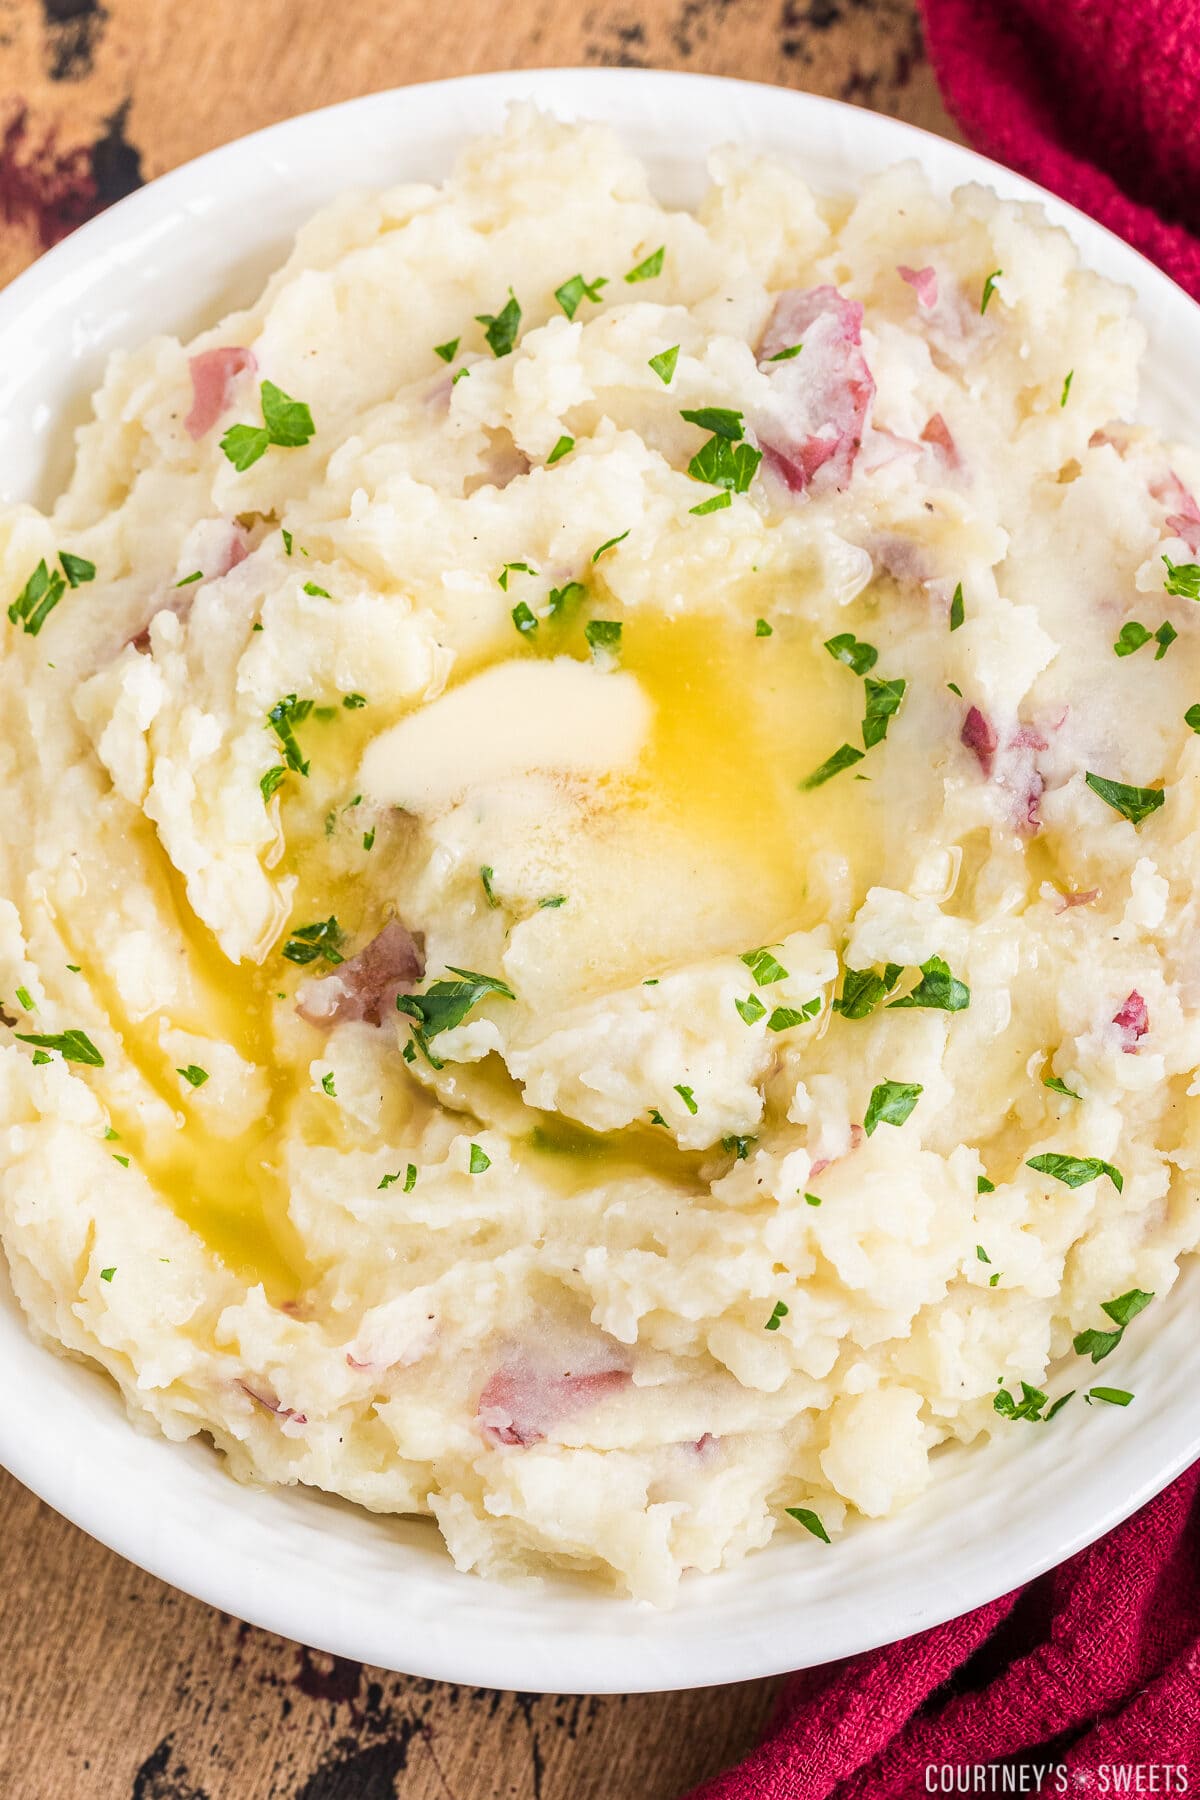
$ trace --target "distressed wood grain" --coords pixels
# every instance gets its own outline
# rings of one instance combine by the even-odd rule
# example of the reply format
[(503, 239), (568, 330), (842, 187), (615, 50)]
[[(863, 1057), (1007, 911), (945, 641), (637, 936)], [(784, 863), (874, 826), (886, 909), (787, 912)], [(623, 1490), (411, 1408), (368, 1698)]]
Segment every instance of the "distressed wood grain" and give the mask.
[[(0, 1475), (0, 1797), (11, 1800), (667, 1800), (749, 1749), (767, 1719), (776, 1683), (756, 1683), (686, 1694), (581, 1699), (499, 1694), (410, 1679), (322, 1656), (213, 1612), (119, 1561)], [(462, 0), (442, 8), (411, 0), (49, 0), (0, 0), (0, 283), (101, 206), (186, 159), (277, 119), (369, 91), (476, 70), (573, 64), (678, 67), (761, 80), (838, 96), (952, 135), (923, 55), (914, 0), (583, 0), (569, 8), (553, 0)]]

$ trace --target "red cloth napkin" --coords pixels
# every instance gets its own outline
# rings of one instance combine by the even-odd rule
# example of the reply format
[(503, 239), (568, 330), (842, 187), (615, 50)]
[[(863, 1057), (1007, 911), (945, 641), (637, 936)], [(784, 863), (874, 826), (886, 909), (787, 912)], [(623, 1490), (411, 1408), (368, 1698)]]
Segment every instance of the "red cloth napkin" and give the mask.
[(1200, 299), (1200, 3), (1196, 0), (923, 0), (928, 51), (947, 105), (975, 148), (1024, 173), (1109, 226)]
[[(1200, 1793), (1200, 1468), (1199, 1464), (1115, 1532), (1034, 1583), (958, 1620), (879, 1650), (797, 1675), (787, 1683), (768, 1736), (747, 1762), (697, 1789), (688, 1800), (908, 1800), (932, 1793)], [(1200, 299), (1200, 0), (923, 0), (929, 53), (947, 104), (976, 148), (1021, 171), (1110, 226)]]
[[(1079, 1800), (1116, 1792), (1170, 1794), (1200, 1791), (1200, 1470), (1197, 1465), (1116, 1531), (1028, 1586), (957, 1620), (879, 1650), (801, 1673), (788, 1681), (767, 1738), (745, 1763), (697, 1789), (688, 1800), (908, 1800), (933, 1793), (1065, 1793)], [(1003, 1769), (988, 1764), (1008, 1764), (1015, 1785), (1002, 1786)], [(970, 1771), (982, 1768), (989, 1786)], [(950, 1785), (970, 1778), (976, 1787)]]

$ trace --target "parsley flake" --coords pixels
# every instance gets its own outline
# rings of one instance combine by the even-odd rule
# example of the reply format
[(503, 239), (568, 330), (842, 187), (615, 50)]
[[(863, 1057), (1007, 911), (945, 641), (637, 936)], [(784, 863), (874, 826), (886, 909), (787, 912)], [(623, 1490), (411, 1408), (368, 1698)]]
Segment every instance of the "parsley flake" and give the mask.
[(44, 559), (39, 564), (16, 599), (7, 608), (9, 621), (21, 624), (25, 633), (37, 637), (47, 618), (57, 605), (66, 591), (66, 580), (56, 571), (51, 574)]
[(726, 434), (714, 433), (691, 458), (686, 472), (692, 479), (736, 494), (748, 491), (762, 459), (762, 453), (747, 442), (733, 440)]
[(434, 354), (446, 363), (450, 363), (457, 354), (461, 338), (457, 337), (442, 344), (434, 346)]
[(970, 1002), (970, 992), (965, 983), (953, 976), (944, 960), (934, 956), (920, 966), (922, 979), (909, 994), (890, 1003), (889, 1009), (920, 1008), (955, 1012), (967, 1009)]
[(1067, 403), (1073, 381), (1074, 371), (1072, 368), (1066, 375), (1063, 385), (1060, 400), (1060, 408), (1065, 408)]
[(727, 508), (732, 505), (732, 494), (727, 491), (723, 491), (710, 498), (688, 509), (690, 514), (697, 516), (704, 516)]
[(664, 385), (669, 385), (676, 369), (681, 346), (676, 345), (655, 355), (649, 359), (648, 365), (658, 376)]
[(878, 650), (871, 644), (857, 640), (852, 633), (846, 632), (837, 635), (825, 641), (824, 646), (831, 656), (849, 668), (858, 676), (865, 676), (875, 665), (878, 659)]
[(489, 908), (496, 909), (500, 904), (493, 890), (494, 868), (490, 865), (483, 865), (480, 869), (481, 882)]
[(895, 988), (903, 971), (901, 965), (888, 963), (882, 977), (873, 970), (856, 970), (846, 967), (844, 971), (842, 993), (833, 1002), (833, 1011), (848, 1020), (859, 1020), (869, 1016)]
[(1158, 628), (1154, 634), (1155, 640), (1159, 647), (1155, 654), (1155, 661), (1161, 660), (1178, 636), (1178, 632), (1169, 621), (1164, 621)]
[(838, 773), (863, 760), (864, 752), (848, 744), (843, 744), (822, 764), (798, 784), (802, 791), (810, 791), (822, 785)]
[(185, 1067), (176, 1068), (176, 1073), (182, 1077), (192, 1088), (199, 1088), (209, 1080), (209, 1073), (198, 1065), (190, 1064)]
[(1152, 634), (1146, 626), (1136, 621), (1127, 621), (1122, 626), (1113, 647), (1115, 654), (1121, 658), (1129, 656), (1150, 641)]
[(1130, 1391), (1104, 1386), (1098, 1386), (1087, 1390), (1084, 1396), (1085, 1402), (1089, 1405), (1096, 1400), (1120, 1407), (1127, 1407), (1135, 1397)]
[(986, 312), (991, 299), (996, 289), (996, 281), (1003, 276), (1003, 270), (998, 268), (987, 275), (982, 292), (980, 311), (981, 315)]
[(518, 632), (527, 637), (531, 636), (537, 631), (538, 621), (535, 614), (525, 601), (521, 601), (512, 609), (511, 616), (514, 625)]
[(576, 274), (555, 290), (555, 298), (568, 319), (573, 319), (576, 311), (584, 298), (594, 303), (600, 303), (600, 289), (609, 283), (605, 277), (596, 277), (590, 283), (580, 274)]
[(1048, 1394), (1022, 1380), (1020, 1384), (1022, 1396), (1020, 1402), (1002, 1385), (993, 1398), (993, 1408), (996, 1413), (1011, 1420), (1026, 1420), (1030, 1422), (1045, 1422), (1043, 1411), (1048, 1402)]
[(39, 1034), (13, 1033), (17, 1039), (44, 1051), (59, 1051), (65, 1062), (97, 1067), (105, 1066), (103, 1057), (86, 1033), (76, 1027), (57, 1034)]
[(798, 356), (803, 348), (803, 342), (798, 342), (774, 353), (766, 360), (770, 362), (777, 362), (790, 360)]
[(332, 600), (332, 595), (325, 589), (310, 579), (303, 584), (303, 592), (312, 597), (319, 597)]
[(773, 955), (769, 947), (762, 947), (741, 954), (739, 960), (749, 968), (757, 986), (766, 986), (787, 978), (789, 972)]
[(665, 254), (665, 245), (662, 245), (623, 276), (626, 283), (636, 283), (656, 277), (662, 272)]
[(575, 438), (565, 434), (558, 438), (547, 459), (546, 467), (552, 466), (572, 451), (575, 445)]
[(335, 916), (331, 915), (328, 919), (298, 928), (291, 933), (281, 952), (283, 958), (301, 966), (308, 966), (319, 959), (334, 967), (343, 961), (339, 947), (345, 939)]
[(485, 326), (485, 338), (494, 355), (498, 359), (511, 353), (516, 342), (522, 315), (521, 308), (510, 286), (508, 300), (498, 315), (476, 315), (476, 321)]
[(1068, 1098), (1080, 1101), (1081, 1095), (1067, 1087), (1059, 1077), (1051, 1074), (1042, 1074), (1042, 1085), (1049, 1090)]
[(331, 1097), (336, 1097), (335, 1078), (333, 1071), (328, 1071), (321, 1079), (321, 1085), (324, 1092)]
[(1120, 1343), (1127, 1325), (1155, 1298), (1154, 1293), (1134, 1288), (1113, 1300), (1101, 1303), (1101, 1308), (1113, 1322), (1115, 1329), (1106, 1331), (1089, 1329), (1077, 1334), (1073, 1340), (1073, 1347), (1077, 1354), (1090, 1356), (1095, 1365), (1104, 1359)]
[(977, 1177), (976, 1185), (978, 1194), (994, 1193), (996, 1184), (987, 1177), (982, 1175)]
[(1044, 1153), (1027, 1160), (1026, 1166), (1059, 1181), (1072, 1190), (1087, 1184), (1106, 1174), (1120, 1193), (1123, 1189), (1123, 1175), (1111, 1163), (1095, 1158), (1079, 1158), (1060, 1153)]
[(25, 1011), (31, 1012), (36, 1010), (35, 1004), (28, 989), (24, 985), (16, 987), (16, 1000)]
[(760, 618), (756, 620), (755, 629), (755, 634), (756, 638), (765, 638), (773, 635), (773, 627), (764, 619)]
[(965, 610), (962, 584), (960, 580), (956, 586), (951, 604), (949, 618), (949, 628), (952, 633), (963, 625), (965, 617)]
[(1144, 788), (1129, 785), (1088, 772), (1085, 776), (1086, 785), (1110, 806), (1135, 826), (1139, 826), (1149, 815), (1163, 806), (1165, 799), (1164, 789)]
[(598, 649), (616, 651), (621, 643), (622, 627), (620, 622), (599, 619), (589, 621), (585, 627), (585, 638), (590, 648), (594, 651)]
[(787, 1304), (780, 1300), (776, 1302), (772, 1314), (763, 1327), (768, 1331), (777, 1331), (780, 1326), (782, 1319), (788, 1316), (789, 1310)]
[(757, 1140), (752, 1136), (744, 1135), (726, 1135), (721, 1138), (722, 1147), (725, 1152), (734, 1156), (737, 1161), (747, 1160), (750, 1149)]
[(800, 1024), (810, 1022), (820, 1013), (822, 1003), (819, 995), (799, 1008), (777, 1007), (772, 1011), (766, 1028), (774, 1033), (790, 1029)]
[(307, 444), (316, 432), (309, 406), (293, 399), (271, 381), (263, 380), (260, 393), (264, 424), (260, 427), (238, 424), (229, 428), (220, 439), (220, 448), (238, 472), (243, 472), (259, 460), (270, 446), (298, 448)]
[(1184, 713), (1184, 721), (1190, 728), (1194, 732), (1200, 733), (1200, 704), (1194, 704)]
[(196, 570), (174, 584), (177, 589), (189, 585), (199, 582), (203, 579), (203, 572), (200, 570)]
[(259, 785), (265, 803), (269, 801), (285, 778), (287, 771), (284, 765), (275, 765), (264, 772), (260, 778)]
[(698, 1105), (694, 1097), (694, 1093), (691, 1087), (681, 1084), (675, 1084), (674, 1090), (681, 1098), (689, 1113), (694, 1116), (698, 1113)]
[(424, 994), (399, 995), (396, 1001), (397, 1010), (405, 1012), (418, 1022), (413, 1029), (413, 1039), (434, 1068), (442, 1067), (429, 1048), (430, 1039), (458, 1025), (479, 1001), (491, 994), (510, 999), (516, 999), (512, 989), (498, 978), (450, 966), (450, 974), (458, 979), (440, 979), (433, 982)]
[(794, 1519), (815, 1537), (828, 1545), (831, 1541), (821, 1519), (815, 1511), (802, 1507), (787, 1507), (783, 1509), (787, 1515)]
[(491, 1165), (491, 1159), (477, 1142), (470, 1145), (469, 1174), (475, 1175), (485, 1172)]
[(502, 590), (507, 591), (511, 573), (523, 573), (535, 577), (539, 573), (533, 566), (523, 561), (505, 563), (497, 579), (498, 585)]
[(884, 1123), (897, 1127), (903, 1125), (916, 1106), (923, 1092), (923, 1085), (889, 1080), (875, 1086), (871, 1094), (864, 1120), (864, 1129), (868, 1137), (872, 1135), (879, 1124)]
[(303, 758), (293, 728), (308, 717), (314, 707), (311, 699), (299, 699), (294, 692), (277, 701), (267, 713), (267, 727), (274, 732), (282, 747), (286, 767), (304, 776), (309, 774), (309, 763)]
[(1196, 563), (1174, 564), (1168, 556), (1164, 554), (1162, 559), (1168, 571), (1164, 586), (1168, 595), (1190, 599), (1194, 601), (1200, 600), (1200, 564)]
[(752, 993), (744, 1000), (734, 998), (734, 1006), (746, 1024), (752, 1025), (765, 1016), (767, 1009), (757, 995)]
[(682, 409), (680, 415), (684, 420), (731, 442), (736, 442), (744, 437), (744, 421), (742, 411), (717, 407), (706, 407), (697, 409)]
[(116, 1273), (116, 1265), (102, 1269), (100, 1272), (100, 1279), (107, 1283), (111, 1283)]
[(866, 693), (866, 704), (862, 730), (864, 747), (870, 749), (886, 738), (890, 718), (898, 711), (905, 693), (907, 684), (903, 677), (886, 680), (867, 676), (864, 682)]
[(603, 542), (592, 555), (591, 561), (594, 565), (606, 552), (620, 544), (628, 538), (631, 528), (627, 528), (624, 532)]

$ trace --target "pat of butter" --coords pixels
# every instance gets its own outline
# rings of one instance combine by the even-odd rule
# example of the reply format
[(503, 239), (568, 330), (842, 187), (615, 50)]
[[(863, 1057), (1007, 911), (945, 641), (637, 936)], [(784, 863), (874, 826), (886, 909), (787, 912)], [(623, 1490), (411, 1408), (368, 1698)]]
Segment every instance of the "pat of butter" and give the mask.
[(653, 706), (633, 674), (561, 657), (550, 660), (517, 659), (488, 668), (384, 732), (369, 745), (360, 767), (359, 786), (371, 799), (421, 815), (433, 815), (458, 802), (471, 790), (535, 772), (585, 779), (633, 768), (639, 758), (651, 724)]

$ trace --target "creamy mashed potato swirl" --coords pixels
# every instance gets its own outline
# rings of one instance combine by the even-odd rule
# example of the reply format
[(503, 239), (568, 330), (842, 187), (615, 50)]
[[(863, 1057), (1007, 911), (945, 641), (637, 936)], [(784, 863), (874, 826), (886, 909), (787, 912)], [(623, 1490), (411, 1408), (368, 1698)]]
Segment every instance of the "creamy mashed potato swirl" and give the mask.
[(664, 210), (616, 137), (517, 109), (503, 135), (468, 148), (448, 182), (347, 199), (313, 219), (259, 301), (186, 346), (168, 337), (112, 360), (60, 501), (1, 513), (0, 1228), (17, 1294), (38, 1336), (109, 1371), (133, 1412), (175, 1439), (207, 1433), (240, 1479), (314, 1485), (381, 1512), (432, 1513), (459, 1567), (500, 1574), (572, 1565), (663, 1604), (685, 1570), (716, 1570), (784, 1530), (834, 1540), (850, 1515), (883, 1516), (922, 1493), (936, 1446), (1041, 1427), (1062, 1393), (1120, 1387), (1122, 1334), (1145, 1332), (1197, 1233), (1199, 722), (1200, 456), (1132, 425), (1142, 336), (1125, 293), (1081, 269), (1068, 238), (978, 186), (942, 201), (906, 166), (841, 199), (816, 197), (795, 169), (725, 150), (697, 213)]

